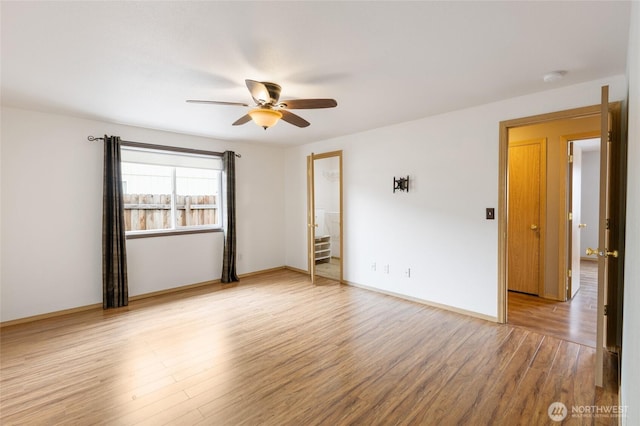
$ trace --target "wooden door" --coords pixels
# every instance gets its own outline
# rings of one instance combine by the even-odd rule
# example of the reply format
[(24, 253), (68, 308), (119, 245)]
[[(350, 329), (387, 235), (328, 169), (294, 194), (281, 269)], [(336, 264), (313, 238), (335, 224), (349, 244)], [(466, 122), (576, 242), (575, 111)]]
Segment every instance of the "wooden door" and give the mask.
[(508, 232), (507, 262), (508, 266), (508, 289), (514, 291), (537, 295), (541, 294), (543, 271), (544, 208), (546, 196), (545, 186), (546, 166), (546, 139), (532, 141), (514, 142), (509, 142), (508, 163), (508, 210), (507, 214)]
[(619, 353), (622, 343), (622, 321), (625, 253), (624, 247), (626, 219), (627, 167), (627, 147), (626, 132), (623, 126), (621, 102), (609, 103), (609, 136), (608, 140), (609, 186), (608, 192), (609, 206), (608, 205), (609, 215), (606, 222), (608, 234), (608, 251), (612, 254), (607, 254), (607, 280), (605, 305), (607, 309), (605, 324), (605, 340), (608, 350)]
[(609, 150), (608, 137), (609, 133), (608, 86), (602, 87), (601, 111), (601, 135), (600, 158), (600, 191), (599, 198), (600, 202), (599, 215), (599, 227), (598, 248), (595, 249), (595, 253), (598, 257), (598, 278), (597, 311), (596, 347), (595, 382), (596, 386), (602, 386), (604, 373), (604, 353), (605, 337), (604, 333), (605, 309), (605, 296), (607, 277), (607, 257), (604, 252), (608, 246), (608, 238), (607, 223), (609, 199), (608, 200), (609, 186)]
[(598, 290), (596, 344), (596, 364), (595, 381), (597, 386), (603, 386), (604, 370), (604, 348), (614, 351), (618, 350), (621, 344), (622, 288), (622, 270), (624, 266), (624, 252), (623, 248), (624, 234), (625, 208), (626, 170), (624, 166), (626, 154), (626, 144), (620, 132), (621, 111), (617, 104), (611, 109), (608, 102), (608, 86), (603, 86), (602, 90), (601, 113), (600, 190), (599, 233), (598, 248), (592, 250), (598, 257)]

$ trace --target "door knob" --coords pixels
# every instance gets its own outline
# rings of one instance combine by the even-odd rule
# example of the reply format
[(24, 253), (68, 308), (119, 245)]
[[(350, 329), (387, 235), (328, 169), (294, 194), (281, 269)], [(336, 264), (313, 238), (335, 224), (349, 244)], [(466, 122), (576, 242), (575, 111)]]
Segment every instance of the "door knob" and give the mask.
[(586, 251), (586, 255), (590, 256), (595, 255), (599, 255), (599, 253), (597, 249), (587, 248)]
[(530, 227), (530, 229), (536, 231), (534, 230), (538, 230), (538, 226), (534, 224), (533, 223)]
[(610, 251), (606, 250), (603, 252), (598, 251), (597, 249), (587, 248), (586, 250), (586, 254), (590, 256), (593, 255), (597, 255), (607, 257), (611, 257), (618, 258), (619, 254), (620, 253), (616, 250)]

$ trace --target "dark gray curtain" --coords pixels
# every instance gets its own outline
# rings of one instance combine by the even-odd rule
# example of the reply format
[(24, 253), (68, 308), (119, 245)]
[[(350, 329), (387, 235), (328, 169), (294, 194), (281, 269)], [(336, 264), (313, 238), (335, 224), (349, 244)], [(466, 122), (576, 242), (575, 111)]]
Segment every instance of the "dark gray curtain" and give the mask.
[(236, 234), (235, 217), (236, 213), (235, 196), (235, 153), (232, 151), (225, 151), (223, 155), (223, 199), (224, 212), (223, 216), (224, 242), (223, 261), (221, 283), (229, 283), (239, 281), (236, 271)]
[(103, 230), (102, 234), (103, 270), (103, 309), (114, 308), (128, 305), (128, 290), (125, 233), (124, 208), (121, 178), (120, 151), (121, 142), (120, 137), (114, 136), (108, 137), (104, 136), (104, 170), (103, 193)]

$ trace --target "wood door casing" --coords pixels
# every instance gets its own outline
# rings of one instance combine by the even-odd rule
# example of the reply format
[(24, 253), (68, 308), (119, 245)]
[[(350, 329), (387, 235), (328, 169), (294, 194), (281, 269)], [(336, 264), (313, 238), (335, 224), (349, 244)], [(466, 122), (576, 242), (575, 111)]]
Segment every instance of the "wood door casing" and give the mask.
[(546, 155), (546, 139), (516, 142), (509, 142), (508, 165), (508, 254), (508, 289), (514, 291), (537, 295), (541, 295), (543, 263), (544, 214)]

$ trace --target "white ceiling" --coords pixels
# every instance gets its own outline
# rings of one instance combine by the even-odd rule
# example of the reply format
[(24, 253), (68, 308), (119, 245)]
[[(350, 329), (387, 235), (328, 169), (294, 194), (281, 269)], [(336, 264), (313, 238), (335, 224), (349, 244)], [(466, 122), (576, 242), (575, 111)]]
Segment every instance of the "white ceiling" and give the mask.
[[(1, 2), (2, 105), (46, 111), (221, 139), (285, 145), (306, 143), (562, 86), (625, 73), (630, 2), (403, 2), (399, 1), (381, 2), (198, 2), (184, 1), (162, 2)], [(234, 127), (230, 124), (248, 111), (242, 107), (186, 104), (186, 98), (244, 102), (252, 101), (244, 83), (245, 78), (279, 83), (282, 87), (282, 99), (328, 97), (338, 100), (338, 108), (295, 111), (312, 124), (302, 129), (283, 122), (265, 131), (252, 123)], [(555, 70), (569, 71), (564, 80), (551, 84), (542, 82), (543, 73)]]

